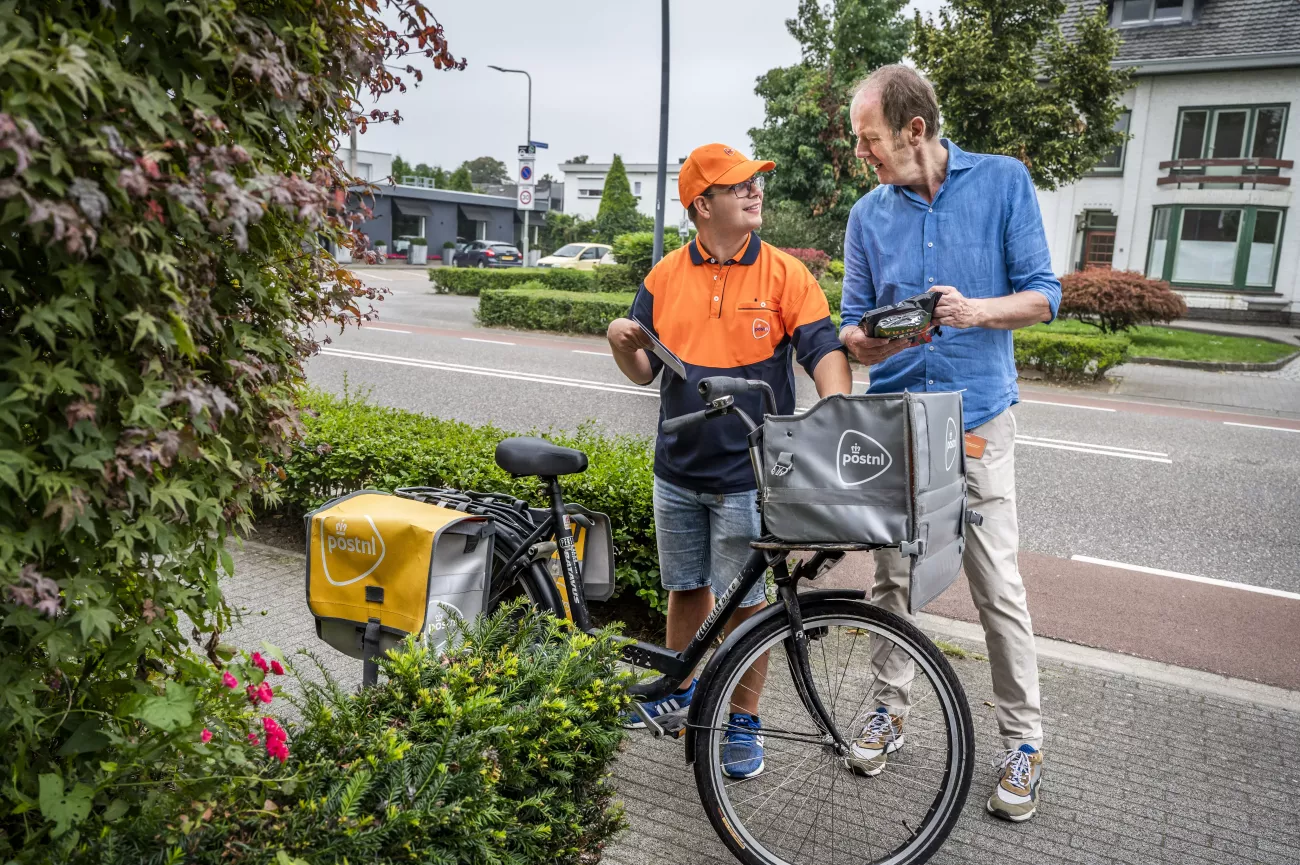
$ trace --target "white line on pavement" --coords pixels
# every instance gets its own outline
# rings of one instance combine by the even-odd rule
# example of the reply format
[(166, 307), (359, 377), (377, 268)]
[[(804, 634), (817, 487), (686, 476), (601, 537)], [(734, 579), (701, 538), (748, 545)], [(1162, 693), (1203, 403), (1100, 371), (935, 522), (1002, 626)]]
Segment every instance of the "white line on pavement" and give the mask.
[(380, 281), (390, 282), (393, 281), (391, 278), (379, 276), (365, 271), (352, 271), (355, 275), (360, 276), (366, 279), (372, 279)]
[(1300, 594), (1296, 593), (1213, 578), (1204, 577), (1177, 572), (1123, 563), (1080, 555), (1072, 555), (1071, 559), (1076, 561), (1189, 581), (1222, 587), (1264, 594), (1294, 600), (1300, 600)]
[(512, 346), (517, 345), (513, 342), (474, 338), (462, 337), (462, 341), (469, 341), (479, 343)]
[(1031, 399), (1021, 399), (1020, 402), (1027, 403), (1089, 410), (1115, 413), (1117, 409), (1092, 406)]
[(1093, 454), (1168, 464), (1172, 464), (1172, 460), (1165, 458), (1108, 450), (1103, 450), (1092, 447), (1080, 447), (1063, 445), (1031, 440), (1019, 437), (1015, 440), (1017, 444), (1067, 451)]
[(606, 357), (612, 357), (612, 354), (604, 352), (584, 350), (573, 350), (573, 353)]
[(569, 378), (561, 378), (526, 372), (475, 367), (430, 360), (357, 352), (343, 349), (323, 348), (320, 354), (348, 359), (360, 360), (430, 369), (545, 384), (644, 396), (659, 398), (658, 389), (647, 389), (636, 386)]
[(388, 328), (371, 325), (367, 325), (364, 329), (382, 332), (404, 334), (408, 335), (412, 333), (411, 331)]
[(1241, 427), (1278, 431), (1294, 433), (1300, 433), (1300, 430), (1291, 428), (1232, 422), (1224, 422), (1225, 425), (1229, 425)]
[(1163, 452), (1157, 452), (1120, 447), (1066, 440), (1059, 440), (1045, 437), (1029, 436), (1021, 434), (1018, 439), (1026, 439), (1032, 441), (1076, 446), (1145, 455), (1149, 456), (1166, 457), (1170, 454)]

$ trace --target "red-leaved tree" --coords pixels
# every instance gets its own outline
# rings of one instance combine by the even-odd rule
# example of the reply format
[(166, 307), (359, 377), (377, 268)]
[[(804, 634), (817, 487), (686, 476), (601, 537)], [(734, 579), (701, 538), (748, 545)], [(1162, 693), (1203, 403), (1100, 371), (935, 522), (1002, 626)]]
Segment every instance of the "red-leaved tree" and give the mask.
[(1143, 324), (1171, 321), (1185, 315), (1187, 308), (1184, 299), (1166, 282), (1147, 278), (1142, 272), (1098, 268), (1072, 273), (1062, 277), (1062, 298), (1059, 310), (1060, 317), (1077, 319), (1097, 327), (1104, 333), (1119, 333)]

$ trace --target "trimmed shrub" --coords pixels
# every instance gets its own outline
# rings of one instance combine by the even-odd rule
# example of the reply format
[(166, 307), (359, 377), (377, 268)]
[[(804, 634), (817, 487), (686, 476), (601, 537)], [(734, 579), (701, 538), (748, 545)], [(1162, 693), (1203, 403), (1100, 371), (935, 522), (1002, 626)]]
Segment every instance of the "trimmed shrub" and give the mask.
[[(639, 286), (651, 269), (654, 243), (654, 231), (643, 231), (619, 235), (613, 241), (613, 253), (619, 264), (628, 268), (628, 272), (633, 285)], [(674, 231), (665, 230), (663, 250), (665, 254), (681, 247), (681, 237)]]
[(1015, 331), (1014, 338), (1014, 355), (1017, 368), (1039, 370), (1050, 378), (1065, 380), (1076, 379), (1099, 379), (1111, 368), (1125, 362), (1129, 354), (1130, 342), (1127, 338), (1112, 336), (1090, 336), (1063, 334), (1031, 328)]
[(1186, 314), (1187, 308), (1184, 299), (1167, 282), (1147, 278), (1142, 272), (1098, 268), (1071, 273), (1061, 278), (1062, 296), (1058, 316), (1076, 319), (1095, 326), (1107, 334), (1120, 333), (1142, 324), (1172, 321)]
[(838, 314), (840, 310), (842, 295), (842, 282), (825, 275), (818, 281), (826, 297), (829, 306), (832, 313)]
[(433, 268), (428, 271), (436, 293), (469, 296), (478, 296), (484, 289), (504, 289), (532, 282), (539, 282), (545, 287), (557, 290), (581, 292), (595, 292), (600, 290), (593, 272), (567, 268), (517, 268), (499, 269), (457, 268)]
[[(376, 406), (359, 400), (308, 389), (303, 396), (305, 437), (284, 466), (285, 476), (279, 487), (284, 502), (304, 512), (337, 495), (363, 488), (390, 490), (400, 486), (434, 485), (484, 491), (502, 491), (545, 507), (547, 499), (536, 479), (511, 477), (494, 464), (495, 445), (511, 434), (492, 426), (477, 427), (402, 410)], [(583, 428), (573, 435), (542, 433), (548, 440), (586, 452), (591, 462), (586, 472), (563, 479), (567, 499), (610, 515), (614, 534), (619, 592), (630, 589), (657, 610), (666, 610), (659, 586), (658, 558), (653, 525), (653, 456), (651, 442), (641, 437), (599, 435), (594, 428)]]
[(632, 675), (618, 668), (620, 640), (607, 631), (593, 638), (556, 619), (511, 604), (490, 617), (452, 624), (446, 645), (434, 647), (412, 638), (380, 660), (381, 684), (354, 694), (324, 675), (323, 682), (301, 676), (301, 722), (267, 728), (276, 739), (287, 733), (286, 763), (262, 761), (226, 783), (219, 795), (182, 798), (160, 783), (155, 806), (141, 820), (120, 822), (87, 845), (85, 861), (108, 865), (161, 861), (216, 865), (237, 861), (281, 863), (406, 862), (542, 865), (594, 862), (623, 821), (607, 775), (624, 734), (619, 722)]
[[(109, 825), (134, 823), (164, 786), (184, 787), (234, 760), (224, 753), (190, 751), (205, 722), (221, 720), (203, 695), (220, 685), (221, 633), (235, 615), (222, 599), (220, 576), (233, 567), (226, 542), (249, 528), (255, 504), (273, 504), (278, 463), (301, 431), (294, 397), (319, 333), (359, 322), (377, 295), (331, 258), (325, 246), (348, 248), (365, 260), (343, 208), (352, 183), (333, 152), (341, 130), (392, 116), (370, 105), (403, 83), (387, 70), (424, 58), (439, 68), (459, 68), (431, 11), (419, 2), (68, 2), (0, 3), (5, 60), (0, 69), (0, 520), (0, 862), (70, 861)], [(207, 656), (187, 650), (200, 637)]]
[(815, 278), (820, 278), (825, 274), (831, 262), (830, 256), (821, 250), (813, 248), (781, 248), (781, 251), (793, 256), (806, 266)]
[(843, 260), (834, 259), (829, 262), (826, 270), (825, 275), (836, 280), (843, 280), (845, 271)]
[(639, 286), (639, 282), (634, 280), (632, 272), (628, 266), (621, 264), (606, 264), (596, 266), (592, 271), (597, 291), (604, 292), (618, 292), (635, 291)]
[(485, 326), (504, 326), (524, 329), (599, 335), (604, 335), (611, 321), (629, 314), (634, 293), (598, 293), (554, 291), (539, 282), (529, 282), (515, 288), (501, 290), (491, 289), (481, 292), (477, 314), (478, 321)]

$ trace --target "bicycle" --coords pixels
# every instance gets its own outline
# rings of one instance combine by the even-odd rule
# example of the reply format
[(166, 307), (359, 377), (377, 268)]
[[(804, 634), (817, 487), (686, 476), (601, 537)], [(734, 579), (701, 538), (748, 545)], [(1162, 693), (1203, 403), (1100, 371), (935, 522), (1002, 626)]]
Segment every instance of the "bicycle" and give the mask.
[[(634, 697), (651, 701), (669, 695), (698, 668), (753, 585), (773, 573), (778, 600), (734, 629), (712, 653), (698, 678), (694, 700), (687, 709), (654, 718), (639, 710), (654, 736), (682, 737), (704, 809), (718, 836), (737, 859), (750, 865), (796, 865), (831, 862), (924, 863), (941, 847), (960, 815), (973, 775), (973, 726), (963, 687), (941, 652), (924, 634), (901, 618), (867, 603), (865, 591), (845, 589), (798, 591), (800, 581), (817, 579), (851, 551), (879, 549), (871, 544), (787, 543), (766, 533), (687, 647), (681, 653), (637, 640), (623, 649), (624, 661), (662, 674), (630, 688)], [(404, 488), (399, 494), (495, 518), (497, 537), (489, 610), (517, 588), (535, 605), (569, 619), (584, 632), (592, 629), (570, 521), (587, 519), (564, 500), (559, 478), (586, 470), (586, 454), (533, 438), (513, 438), (502, 441), (496, 452), (497, 465), (515, 476), (537, 476), (546, 485), (550, 506), (540, 510), (510, 496), (428, 488)], [(758, 676), (766, 758), (761, 774), (738, 780), (727, 778), (721, 756), (734, 696), (751, 669)], [(736, 394), (761, 390), (769, 414), (776, 414), (775, 395), (765, 382), (714, 376), (699, 384), (706, 409), (663, 422), (664, 433), (677, 433), (726, 414), (735, 414), (748, 428), (751, 462), (761, 481), (763, 426), (734, 404)], [(853, 742), (888, 690), (911, 695), (900, 745), (877, 774), (862, 776), (849, 768)], [(910, 680), (882, 681), (881, 671), (904, 676), (910, 667)], [(786, 558), (795, 551), (812, 554), (791, 567)], [(545, 563), (558, 551), (558, 574), (553, 576)], [(816, 833), (825, 820), (829, 831)]]

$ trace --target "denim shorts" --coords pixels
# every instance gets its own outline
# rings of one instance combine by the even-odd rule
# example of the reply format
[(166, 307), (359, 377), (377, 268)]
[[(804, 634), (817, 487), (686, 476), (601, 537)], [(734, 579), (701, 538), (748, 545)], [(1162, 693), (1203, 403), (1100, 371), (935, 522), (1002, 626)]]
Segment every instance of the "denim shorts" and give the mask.
[[(724, 495), (699, 493), (671, 484), (655, 476), (653, 492), (653, 506), (662, 585), (668, 591), (691, 590), (710, 587), (715, 597), (721, 597), (741, 570), (752, 551), (749, 544), (761, 535), (761, 521), (757, 506), (757, 491), (749, 491)], [(745, 597), (741, 606), (750, 607), (765, 600), (765, 580), (759, 579)]]

